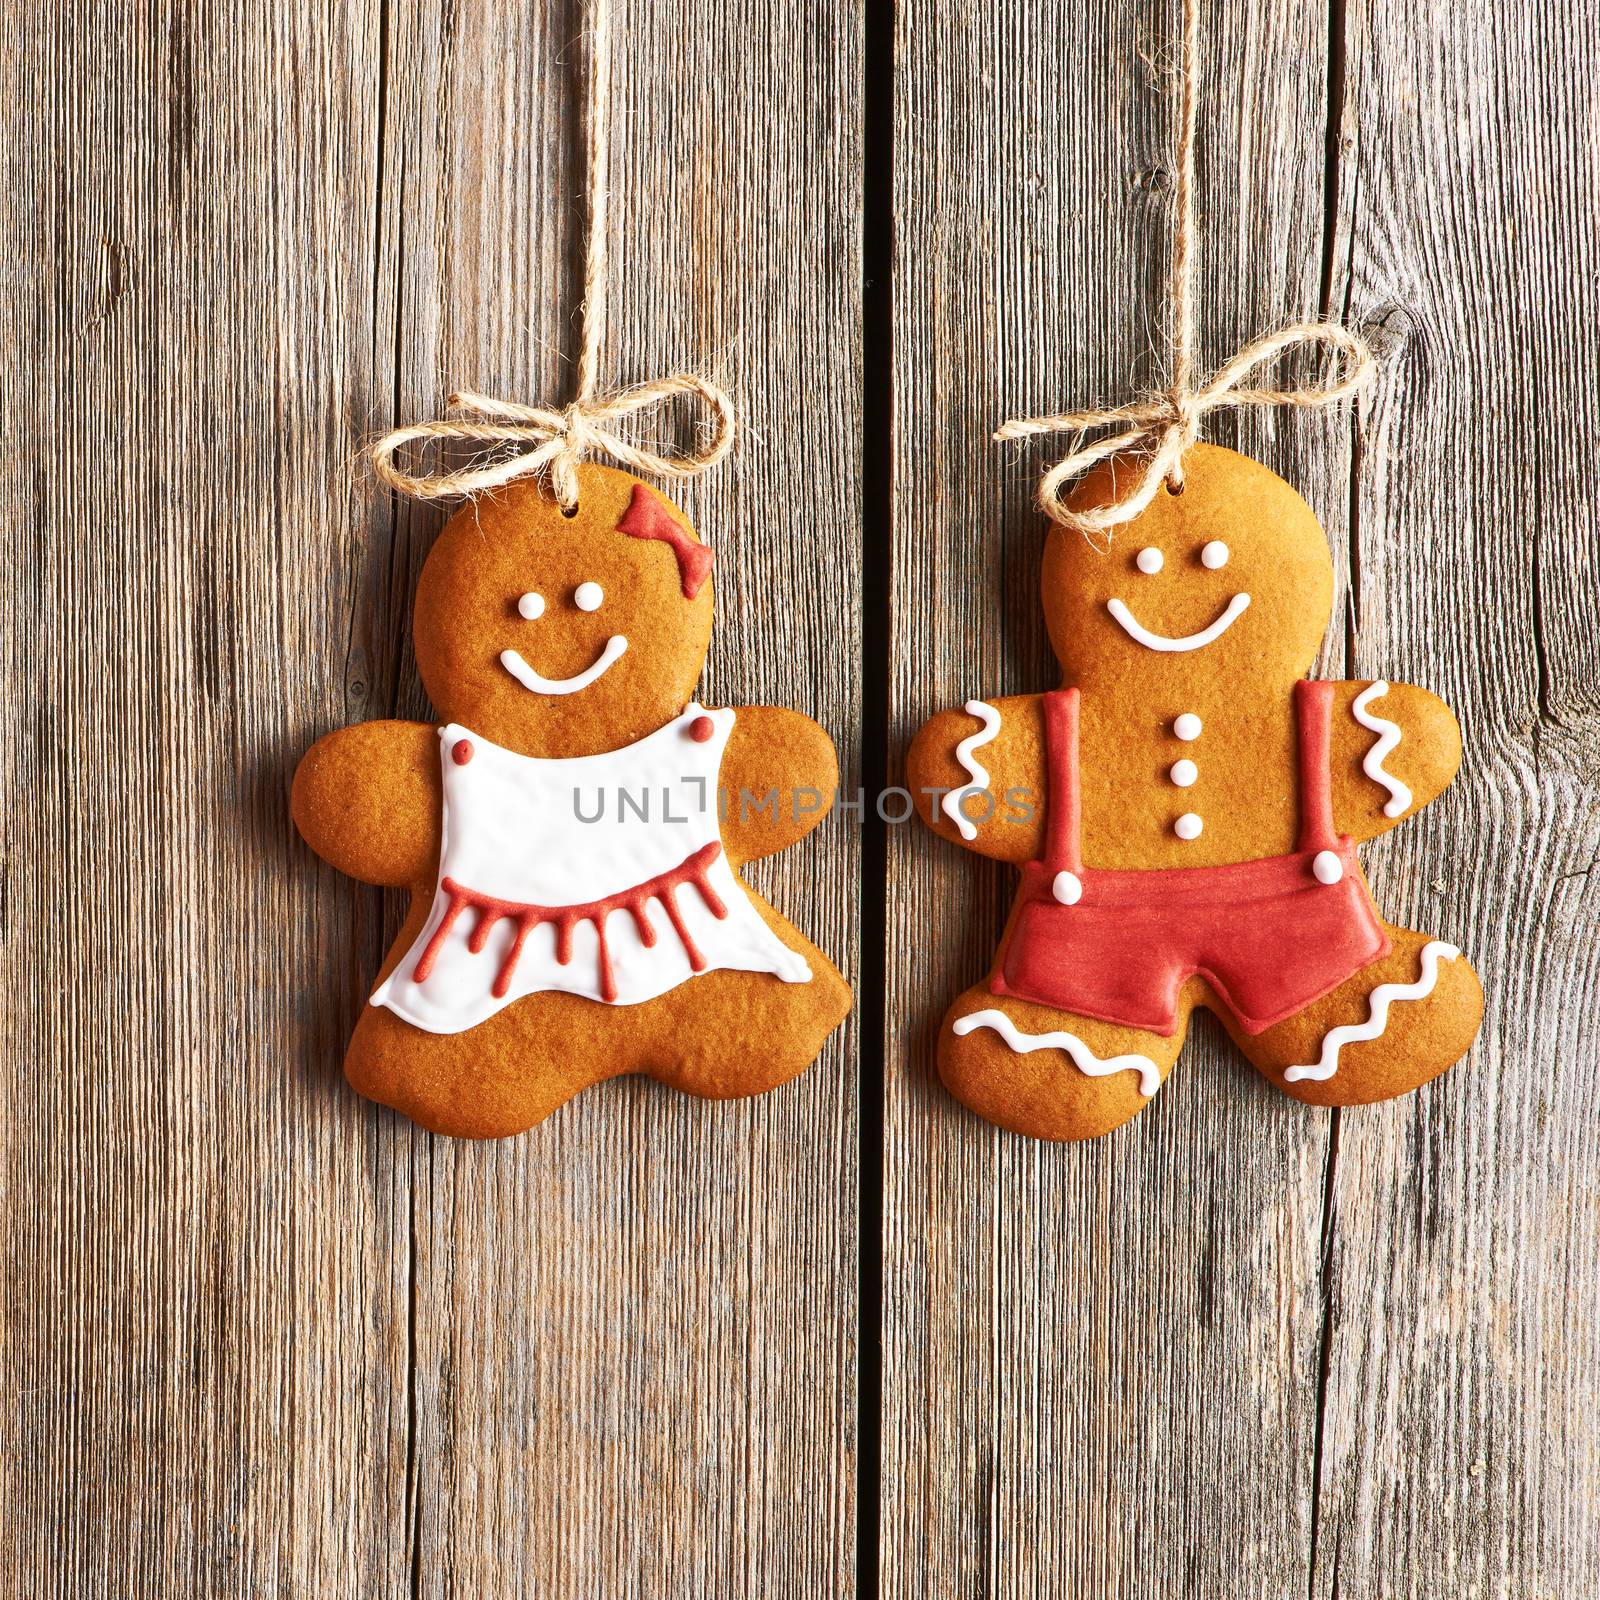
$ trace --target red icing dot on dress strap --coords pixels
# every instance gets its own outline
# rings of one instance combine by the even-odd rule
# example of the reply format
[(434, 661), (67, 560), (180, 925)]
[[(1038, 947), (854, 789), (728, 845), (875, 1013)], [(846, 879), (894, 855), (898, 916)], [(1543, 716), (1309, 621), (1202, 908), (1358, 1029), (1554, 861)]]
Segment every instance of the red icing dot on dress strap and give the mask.
[(715, 730), (713, 720), (708, 716), (702, 715), (695, 718), (690, 725), (688, 731), (691, 738), (698, 742), (707, 742), (713, 735)]
[(470, 762), (474, 754), (474, 747), (469, 739), (461, 739), (455, 743), (451, 751), (453, 762), (459, 766), (463, 766)]

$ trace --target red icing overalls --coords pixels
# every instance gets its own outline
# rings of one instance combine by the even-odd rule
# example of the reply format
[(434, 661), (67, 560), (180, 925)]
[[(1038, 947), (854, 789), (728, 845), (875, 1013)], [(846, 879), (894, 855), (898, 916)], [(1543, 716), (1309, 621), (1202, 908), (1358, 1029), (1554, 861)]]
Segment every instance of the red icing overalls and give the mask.
[(1070, 1013), (1169, 1036), (1175, 1031), (1181, 985), (1196, 973), (1206, 980), (1246, 1034), (1256, 1034), (1304, 1008), (1389, 951), (1390, 941), (1372, 906), (1350, 839), (1334, 832), (1329, 775), (1329, 729), (1333, 684), (1301, 680), (1296, 686), (1301, 814), (1298, 851), (1288, 855), (1222, 866), (1141, 870), (1086, 870), (1081, 862), (1078, 768), (1079, 690), (1072, 688), (1044, 695), (1049, 796), (1044, 857), (1025, 865), (1018, 909), (990, 989)]

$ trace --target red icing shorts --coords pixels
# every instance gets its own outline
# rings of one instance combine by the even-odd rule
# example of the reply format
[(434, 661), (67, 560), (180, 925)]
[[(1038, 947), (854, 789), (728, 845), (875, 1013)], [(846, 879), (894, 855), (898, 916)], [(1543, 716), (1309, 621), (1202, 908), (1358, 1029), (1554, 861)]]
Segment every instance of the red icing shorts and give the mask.
[[(1301, 848), (1293, 854), (1223, 866), (1153, 870), (1086, 870), (1078, 859), (1077, 690), (1046, 696), (1050, 797), (1045, 858), (1026, 865), (1018, 909), (990, 988), (1066, 1012), (1170, 1036), (1175, 1030), (1180, 989), (1192, 975), (1204, 978), (1246, 1033), (1259, 1033), (1325, 995), (1391, 947), (1376, 914), (1349, 840), (1333, 833), (1327, 757), (1331, 685), (1306, 682), (1296, 686), (1300, 734)], [(1080, 891), (1070, 905), (1059, 901), (1052, 888), (1061, 872), (1070, 874)]]

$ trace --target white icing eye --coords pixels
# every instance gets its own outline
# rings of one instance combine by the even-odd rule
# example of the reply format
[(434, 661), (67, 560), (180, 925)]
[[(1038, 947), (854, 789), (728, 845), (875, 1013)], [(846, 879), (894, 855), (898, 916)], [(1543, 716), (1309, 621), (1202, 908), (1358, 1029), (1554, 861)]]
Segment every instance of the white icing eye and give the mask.
[(1226, 566), (1230, 556), (1229, 547), (1221, 540), (1211, 540), (1203, 547), (1200, 554), (1201, 563), (1208, 569), (1216, 570)]
[(1177, 818), (1173, 825), (1174, 832), (1179, 839), (1189, 841), (1199, 837), (1203, 829), (1203, 820), (1197, 813), (1189, 812)]
[(588, 581), (579, 585), (574, 593), (574, 602), (581, 611), (594, 612), (601, 606), (604, 598), (604, 591), (598, 583)]
[(535, 591), (522, 594), (518, 601), (517, 608), (521, 616), (527, 620), (537, 620), (545, 611), (545, 599)]
[(1173, 732), (1178, 739), (1189, 743), (1199, 738), (1203, 725), (1198, 715), (1187, 712), (1178, 715), (1173, 724)]
[(1137, 552), (1136, 565), (1139, 571), (1147, 575), (1154, 575), (1162, 570), (1164, 563), (1163, 553), (1156, 547), (1147, 547)]

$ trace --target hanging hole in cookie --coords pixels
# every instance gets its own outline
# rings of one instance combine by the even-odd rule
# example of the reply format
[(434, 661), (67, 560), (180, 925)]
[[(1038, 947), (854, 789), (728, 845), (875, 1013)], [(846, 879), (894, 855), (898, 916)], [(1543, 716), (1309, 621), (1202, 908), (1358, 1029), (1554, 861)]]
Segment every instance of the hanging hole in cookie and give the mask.
[(1183, 494), (1185, 485), (1181, 471), (1176, 469), (1167, 476), (1165, 482), (1165, 487), (1168, 493), (1175, 496)]
[(574, 518), (578, 515), (579, 509), (578, 504), (574, 503), (571, 507), (561, 507), (561, 513), (563, 517), (569, 520)]

